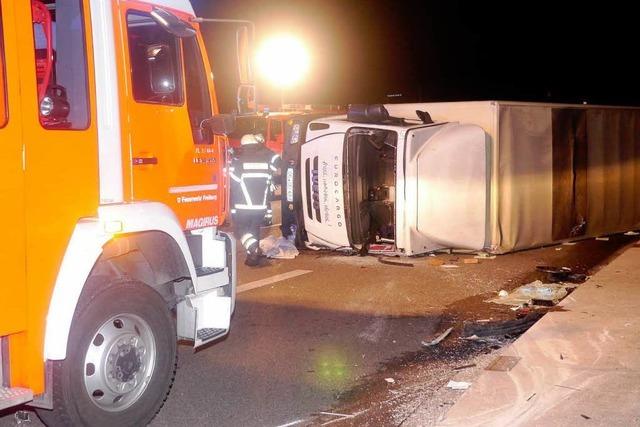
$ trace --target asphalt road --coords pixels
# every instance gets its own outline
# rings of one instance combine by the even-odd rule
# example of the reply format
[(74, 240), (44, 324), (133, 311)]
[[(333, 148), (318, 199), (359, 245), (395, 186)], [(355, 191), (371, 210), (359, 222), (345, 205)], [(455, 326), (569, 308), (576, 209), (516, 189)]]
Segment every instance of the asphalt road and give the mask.
[[(421, 351), (420, 340), (431, 339), (440, 329), (442, 320), (454, 307), (462, 316), (473, 317), (483, 303), (478, 296), (493, 294), (503, 288), (512, 288), (535, 277), (535, 265), (567, 265), (581, 271), (588, 271), (603, 262), (630, 239), (622, 236), (607, 242), (591, 240), (572, 246), (556, 246), (501, 256), (475, 264), (464, 264), (465, 255), (438, 255), (442, 259), (457, 266), (449, 269), (428, 264), (430, 257), (401, 260), (414, 266), (384, 266), (374, 257), (345, 256), (333, 253), (306, 251), (294, 260), (274, 260), (259, 268), (239, 267), (239, 284), (244, 285), (290, 272), (305, 273), (290, 279), (274, 282), (239, 294), (231, 332), (225, 340), (195, 353), (187, 345), (179, 347), (179, 367), (173, 388), (165, 405), (153, 422), (153, 426), (280, 426), (309, 418), (349, 398), (353, 389), (380, 379), (375, 376), (384, 362), (387, 373), (390, 361)], [(12, 411), (0, 416), (0, 427), (16, 424)], [(40, 425), (33, 414), (30, 425)]]

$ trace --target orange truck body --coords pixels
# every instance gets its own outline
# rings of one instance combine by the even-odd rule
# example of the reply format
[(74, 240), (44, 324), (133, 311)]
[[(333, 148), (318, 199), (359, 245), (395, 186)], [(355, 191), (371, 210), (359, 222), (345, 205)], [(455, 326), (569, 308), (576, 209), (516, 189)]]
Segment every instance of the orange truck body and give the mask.
[[(205, 143), (194, 141), (194, 121), (189, 108), (196, 102), (186, 88), (193, 76), (185, 74), (190, 64), (181, 59), (187, 48), (185, 39), (178, 39), (178, 102), (138, 102), (133, 91), (130, 37), (127, 21), (132, 13), (147, 16), (156, 6), (151, 1), (107, 0), (97, 1), (81, 0), (84, 53), (86, 64), (86, 116), (81, 126), (63, 121), (52, 128), (42, 117), (42, 97), (38, 92), (35, 23), (30, 0), (0, 0), (0, 198), (4, 240), (0, 260), (5, 278), (0, 299), (0, 338), (2, 342), (3, 386), (28, 388), (35, 395), (46, 393), (45, 373), (48, 356), (45, 343), (51, 330), (65, 337), (68, 331), (56, 331), (53, 302), (65, 265), (74, 266), (70, 248), (83, 226), (100, 228), (100, 242), (86, 242), (100, 257), (102, 249), (122, 235), (131, 236), (139, 232), (158, 230), (174, 239), (180, 248), (195, 284), (194, 256), (183, 241), (190, 230), (214, 229), (223, 223), (227, 214), (228, 182), (224, 172), (227, 148), (226, 136), (215, 135)], [(199, 52), (209, 111), (218, 114), (213, 79), (200, 32), (188, 8), (171, 8), (186, 2), (162, 0), (160, 6), (191, 25), (196, 32), (191, 52)], [(99, 41), (105, 27), (112, 38)], [(75, 270), (67, 269), (72, 273), (93, 268), (91, 264)], [(107, 94), (101, 84), (118, 90)], [(55, 2), (45, 1), (51, 11)]]

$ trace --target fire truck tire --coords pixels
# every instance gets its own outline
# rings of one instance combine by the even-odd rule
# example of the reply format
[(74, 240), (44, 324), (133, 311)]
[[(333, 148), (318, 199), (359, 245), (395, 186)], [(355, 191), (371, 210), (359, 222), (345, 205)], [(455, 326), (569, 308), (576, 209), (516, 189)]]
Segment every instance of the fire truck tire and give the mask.
[(67, 359), (53, 362), (53, 410), (38, 409), (38, 414), (45, 424), (53, 426), (146, 426), (162, 407), (167, 397), (175, 376), (177, 355), (177, 345), (174, 319), (163, 298), (147, 285), (135, 282), (120, 282), (83, 293), (74, 317), (68, 344)]

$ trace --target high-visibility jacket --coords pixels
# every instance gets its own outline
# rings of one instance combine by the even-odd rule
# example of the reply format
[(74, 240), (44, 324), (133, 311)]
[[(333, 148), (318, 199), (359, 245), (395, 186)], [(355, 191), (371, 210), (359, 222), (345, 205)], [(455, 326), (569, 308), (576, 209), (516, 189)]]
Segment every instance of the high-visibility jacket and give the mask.
[(237, 213), (243, 211), (262, 211), (266, 212), (272, 185), (273, 175), (280, 165), (280, 156), (267, 148), (262, 144), (253, 144), (240, 147), (232, 160), (229, 170), (232, 185), (231, 189), (232, 213)]

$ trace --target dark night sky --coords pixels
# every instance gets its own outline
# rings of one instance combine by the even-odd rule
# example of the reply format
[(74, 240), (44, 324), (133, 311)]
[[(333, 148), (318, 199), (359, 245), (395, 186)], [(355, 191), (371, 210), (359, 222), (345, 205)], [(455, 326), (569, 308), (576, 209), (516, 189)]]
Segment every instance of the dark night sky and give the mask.
[[(248, 19), (256, 23), (258, 41), (270, 34), (285, 32), (303, 37), (312, 52), (312, 70), (305, 82), (284, 94), (287, 102), (330, 103), (384, 102), (388, 93), (403, 93), (397, 102), (491, 99), (640, 105), (640, 85), (638, 81), (638, 24), (635, 11), (623, 2), (604, 2), (595, 7), (583, 2), (544, 1), (538, 2), (419, 1), (287, 0), (193, 0), (197, 14), (208, 17)], [(227, 107), (234, 94), (234, 60), (229, 54), (231, 32), (207, 26), (205, 33), (223, 107)], [(274, 93), (264, 83), (258, 81), (264, 99), (275, 101)]]

